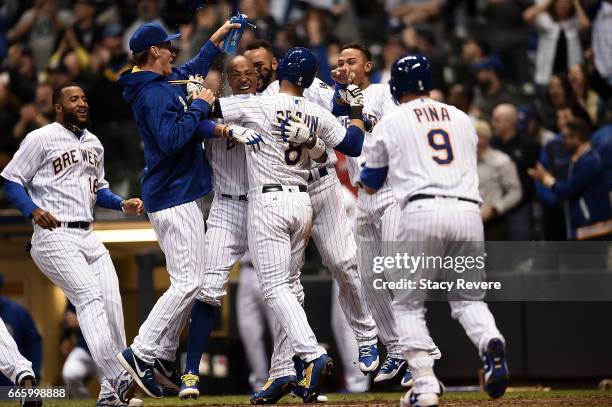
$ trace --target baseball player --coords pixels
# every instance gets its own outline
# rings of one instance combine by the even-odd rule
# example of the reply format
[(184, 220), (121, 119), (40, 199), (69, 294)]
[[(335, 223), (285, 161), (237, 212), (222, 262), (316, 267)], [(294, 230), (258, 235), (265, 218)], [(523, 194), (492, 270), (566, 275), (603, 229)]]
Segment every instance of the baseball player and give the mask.
[[(450, 242), (483, 242), (483, 227), (479, 207), (481, 200), (478, 190), (476, 147), (477, 141), (476, 131), (469, 117), (455, 107), (434, 101), (428, 97), (432, 85), (430, 67), (426, 58), (419, 55), (408, 55), (395, 62), (391, 69), (390, 91), (401, 106), (383, 117), (366, 143), (364, 150), (366, 161), (360, 175), (360, 181), (366, 193), (372, 194), (382, 187), (387, 177), (401, 211), (396, 240), (402, 242), (426, 242), (407, 246), (408, 255), (419, 256), (422, 252), (444, 256), (456, 255), (457, 246)], [(404, 354), (412, 370), (414, 385), (401, 400), (401, 406), (437, 406), (442, 389), (433, 372), (434, 359), (430, 353), (431, 341), (425, 322), (424, 298), (418, 290), (395, 290), (393, 309)], [(453, 318), (457, 319), (479, 351), (484, 363), (484, 388), (490, 396), (496, 398), (503, 395), (508, 384), (508, 370), (505, 358), (505, 343), (486, 304), (477, 298), (459, 297), (463, 300), (449, 301)], [(426, 275), (424, 267), (418, 267), (415, 282)]]
[[(317, 64), (313, 54), (305, 48), (293, 48), (287, 52), (279, 67), (280, 93), (274, 96), (219, 99), (219, 111), (224, 120), (237, 123), (256, 130), (265, 141), (260, 151), (247, 153), (247, 168), (249, 176), (248, 227), (249, 250), (267, 303), (281, 327), (284, 338), (275, 338), (275, 351), (272, 357), (286, 362), (295, 353), (306, 365), (304, 401), (309, 402), (316, 400), (323, 377), (331, 373), (332, 361), (317, 343), (297, 295), (300, 268), (312, 221), (312, 208), (307, 190), (310, 159), (321, 162), (326, 160), (326, 147), (332, 147), (351, 155), (359, 153), (363, 133), (360, 107), (356, 103), (353, 124), (346, 130), (337, 124), (330, 112), (302, 97), (304, 90), (312, 84), (317, 70)], [(273, 386), (286, 388), (296, 380), (294, 366), (288, 362), (281, 371), (272, 373), (265, 390)], [(309, 126), (312, 134), (288, 135), (292, 117), (298, 117)], [(285, 340), (290, 342), (292, 355), (279, 355), (276, 349), (284, 349)], [(283, 142), (279, 142), (275, 134), (279, 134)], [(281, 128), (273, 133), (273, 126)]]
[[(29, 387), (27, 388), (35, 387), (37, 383), (32, 367), (32, 363), (23, 356), (19, 351), (16, 343), (6, 327), (2, 319), (0, 319), (0, 372), (18, 386)], [(37, 407), (42, 406), (42, 400), (24, 399), (20, 403), (22, 407)]]
[(144, 210), (142, 200), (135, 198), (125, 200), (112, 193), (104, 176), (104, 151), (99, 139), (85, 128), (89, 125), (89, 108), (85, 94), (79, 86), (68, 83), (54, 91), (53, 101), (56, 117), (55, 122), (29, 133), (14, 156), (1, 175), (6, 181), (6, 196), (24, 215), (33, 219), (34, 226), (31, 255), (38, 268), (63, 291), (76, 308), (78, 319), (94, 360), (101, 372), (102, 378), (98, 406), (124, 406), (130, 397), (133, 382), (115, 358), (115, 354), (126, 344), (122, 307), (117, 276), (110, 255), (91, 228), (94, 205), (138, 215)]
[[(372, 259), (383, 254), (385, 241), (392, 241), (399, 221), (400, 211), (389, 187), (386, 185), (373, 196), (358, 191), (358, 197), (355, 229), (357, 245), (358, 262), (365, 295), (377, 325), (381, 341), (387, 349), (387, 356), (373, 382), (389, 381), (406, 369), (401, 381), (402, 386), (409, 387), (413, 381), (399, 346), (391, 305), (391, 294), (387, 289), (374, 289), (374, 279), (380, 277), (372, 272)], [(372, 65), (370, 52), (365, 46), (358, 44), (346, 44), (342, 49), (338, 59), (338, 68), (331, 73), (341, 88), (346, 85), (349, 78), (353, 84), (363, 91), (364, 103), (364, 114), (371, 130), (386, 113), (394, 110), (396, 106), (387, 85), (371, 83), (370, 76)], [(360, 168), (364, 161), (363, 155), (358, 157), (347, 157), (347, 167), (352, 184), (356, 185)], [(348, 122), (348, 116), (339, 115), (339, 119), (345, 126)], [(439, 352), (432, 341), (432, 352), (439, 358)], [(343, 109), (334, 102), (334, 112)]]
[[(343, 207), (343, 193), (334, 167), (337, 159), (333, 149), (327, 149), (327, 161), (320, 163), (313, 163), (308, 178), (308, 189), (313, 209), (312, 235), (324, 265), (328, 268), (339, 287), (339, 299), (345, 316), (353, 331), (359, 347), (358, 359), (360, 369), (365, 373), (373, 371), (378, 367), (377, 330), (374, 320), (363, 295), (357, 266), (355, 240), (348, 220), (338, 208)], [(273, 55), (271, 45), (265, 41), (257, 41), (247, 46), (245, 56), (251, 60), (258, 71), (258, 92), (263, 96), (279, 94), (280, 82), (276, 77), (278, 64)], [(324, 83), (315, 77), (312, 84), (304, 90), (304, 98), (328, 110), (332, 109), (332, 99), (334, 92)], [(347, 127), (350, 121), (347, 116), (346, 121)]]
[[(248, 246), (246, 228), (248, 180), (247, 181), (246, 155), (244, 147), (232, 139), (213, 139), (205, 141), (205, 153), (213, 171), (213, 188), (215, 193), (206, 224), (207, 228), (204, 252), (204, 280), (192, 309), (189, 330), (186, 365), (182, 376), (179, 398), (197, 398), (199, 394), (199, 363), (214, 323), (214, 310), (221, 305), (222, 297), (226, 294), (225, 287), (233, 264), (244, 255)], [(234, 95), (255, 95), (256, 78), (255, 71), (250, 61), (240, 55), (229, 60), (227, 67), (228, 81)], [(167, 358), (176, 353), (181, 328), (165, 336), (161, 344), (162, 351), (157, 356), (165, 354)]]
[(216, 31), (193, 59), (177, 68), (171, 67), (176, 56), (170, 42), (181, 34), (168, 35), (158, 23), (142, 24), (131, 37), (130, 44), (136, 65), (131, 72), (121, 77), (118, 82), (124, 86), (124, 99), (131, 105), (144, 145), (146, 166), (142, 178), (143, 199), (150, 219), (165, 256), (171, 283), (170, 287), (156, 303), (131, 346), (124, 350), (116, 357), (148, 396), (159, 398), (164, 394), (162, 387), (157, 384), (155, 370), (163, 374), (159, 376), (170, 384), (174, 374), (174, 360), (158, 360), (155, 368), (157, 350), (164, 336), (169, 335), (173, 337), (185, 321), (186, 315), (203, 283), (204, 273), (204, 241), (205, 227), (202, 209), (202, 197), (211, 191), (211, 173), (209, 165), (203, 154), (201, 142), (206, 138), (226, 136), (235, 141), (250, 142), (255, 136), (253, 131), (232, 126), (219, 126), (213, 121), (204, 120), (214, 99), (212, 92), (196, 85), (194, 93), (189, 89), (192, 102), (188, 107), (184, 88), (169, 81), (189, 82), (188, 77), (198, 75), (205, 76), (219, 50), (218, 46), (232, 28), (239, 28), (240, 24), (226, 23)]

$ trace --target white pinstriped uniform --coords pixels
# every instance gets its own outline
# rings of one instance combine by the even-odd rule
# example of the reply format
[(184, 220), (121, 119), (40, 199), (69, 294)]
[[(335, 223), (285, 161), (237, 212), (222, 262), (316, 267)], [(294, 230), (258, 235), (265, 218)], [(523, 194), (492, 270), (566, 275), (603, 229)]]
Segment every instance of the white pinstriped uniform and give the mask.
[[(474, 202), (461, 201), (454, 198), (440, 198), (409, 201), (410, 197), (420, 194), (456, 197), (482, 202), (478, 190), (476, 149), (477, 139), (476, 132), (469, 117), (454, 107), (424, 97), (404, 104), (381, 120), (366, 143), (364, 150), (368, 168), (389, 167), (388, 180), (401, 209), (397, 240), (404, 242), (450, 241), (476, 242), (484, 240), (483, 226), (478, 205)], [(433, 359), (429, 353), (432, 340), (427, 329), (424, 316), (425, 310), (423, 302), (409, 300), (409, 291), (398, 291), (392, 303), (402, 347), (411, 367), (416, 370), (415, 381), (415, 393), (438, 392), (438, 383), (433, 375), (419, 376), (417, 371), (433, 367)], [(497, 338), (503, 339), (486, 304), (481, 301), (450, 301), (452, 316), (459, 321), (476, 347), (482, 352), (490, 339)], [(439, 253), (444, 256), (453, 253)]]
[[(206, 231), (204, 253), (204, 275), (202, 285), (196, 299), (214, 306), (220, 306), (222, 298), (226, 293), (225, 287), (232, 267), (236, 261), (242, 257), (248, 248), (247, 233), (245, 226), (247, 222), (247, 201), (238, 199), (246, 196), (248, 191), (248, 185), (245, 148), (239, 143), (223, 138), (218, 138), (205, 141), (204, 148), (207, 159), (213, 169), (213, 186), (215, 194), (206, 222)], [(157, 356), (165, 360), (174, 360), (182, 328), (189, 317), (189, 312), (181, 315), (181, 323), (176, 325), (173, 330), (163, 338), (158, 349)]]
[[(373, 196), (368, 195), (359, 190), (358, 195), (355, 228), (355, 236), (357, 244), (357, 262), (363, 286), (364, 295), (370, 308), (378, 329), (380, 339), (387, 349), (388, 355), (395, 358), (403, 359), (399, 343), (391, 306), (392, 297), (390, 291), (374, 289), (374, 280), (381, 277), (374, 274), (369, 266), (372, 262), (374, 257), (382, 255), (384, 241), (393, 241), (396, 233), (400, 214), (395, 200), (387, 184)], [(364, 100), (364, 114), (375, 126), (383, 115), (397, 108), (389, 91), (389, 86), (381, 84), (372, 84), (363, 90)], [(356, 185), (359, 175), (359, 170), (365, 159), (363, 154), (358, 157), (347, 157), (347, 167), (352, 184)], [(345, 116), (338, 118), (344, 126), (348, 126), (350, 119)], [(366, 139), (371, 136), (366, 132)]]
[(22, 372), (28, 372), (33, 378), (34, 375), (31, 362), (26, 359), (19, 351), (16, 343), (6, 327), (2, 319), (0, 319), (0, 372), (18, 386), (16, 382), (16, 375)]
[[(256, 130), (263, 138), (266, 143), (261, 147), (261, 151), (254, 152), (246, 145), (249, 187), (248, 218), (248, 231), (249, 249), (266, 301), (291, 342), (294, 353), (307, 362), (325, 354), (324, 349), (319, 346), (295, 291), (299, 278), (299, 267), (303, 262), (304, 251), (310, 232), (312, 220), (312, 208), (308, 194), (299, 190), (299, 186), (306, 187), (310, 165), (310, 159), (302, 147), (283, 143), (270, 134), (278, 112), (295, 111), (329, 147), (334, 147), (341, 142), (344, 136), (344, 130), (334, 119), (330, 112), (300, 97), (281, 94), (267, 97), (234, 97), (220, 100), (222, 115), (225, 120)], [(283, 190), (264, 193), (261, 188), (267, 185), (281, 185)]]
[[(344, 202), (342, 188), (334, 168), (337, 159), (334, 149), (327, 148), (328, 159), (323, 163), (312, 162), (308, 189), (313, 209), (312, 237), (322, 258), (322, 262), (330, 271), (339, 288), (339, 299), (341, 307), (359, 345), (375, 344), (377, 340), (377, 329), (363, 294), (357, 266), (355, 241), (349, 221), (338, 208), (344, 207)], [(331, 110), (334, 91), (316, 77), (312, 85), (304, 91), (304, 97), (327, 110)], [(292, 374), (293, 368), (290, 348), (282, 349), (275, 343), (271, 373), (271, 378)], [(265, 89), (262, 95), (273, 95), (279, 92), (279, 84), (276, 80)], [(343, 349), (342, 353), (346, 355), (350, 349)], [(328, 174), (321, 176), (323, 167)], [(276, 362), (284, 364), (284, 368), (277, 366)], [(274, 334), (282, 339), (282, 332)], [(338, 345), (343, 346), (344, 342)]]
[[(76, 308), (78, 320), (94, 360), (100, 371), (103, 379), (100, 397), (104, 398), (113, 394), (116, 381), (124, 371), (115, 355), (126, 346), (122, 306), (117, 276), (109, 253), (91, 228), (87, 230), (60, 227), (52, 231), (46, 230), (34, 224), (31, 255), (38, 268), (61, 289)], [(2, 176), (25, 187), (34, 203), (54, 215), (60, 222), (93, 221), (93, 209), (96, 199), (96, 189), (109, 188), (104, 176), (104, 150), (96, 136), (85, 129), (80, 138), (57, 123), (52, 123), (28, 134), (11, 161), (3, 171)]]

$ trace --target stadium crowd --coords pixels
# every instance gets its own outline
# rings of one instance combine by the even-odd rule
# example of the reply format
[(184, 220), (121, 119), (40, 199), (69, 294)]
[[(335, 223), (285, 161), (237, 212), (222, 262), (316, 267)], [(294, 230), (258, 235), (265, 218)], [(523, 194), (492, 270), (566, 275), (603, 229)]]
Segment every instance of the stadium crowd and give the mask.
[[(143, 156), (136, 127), (116, 79), (131, 66), (128, 39), (140, 23), (154, 21), (183, 35), (176, 42), (178, 64), (190, 58), (210, 35), (238, 7), (258, 28), (245, 31), (240, 48), (257, 38), (272, 42), (277, 58), (294, 45), (311, 47), (320, 61), (319, 78), (332, 84), (330, 73), (343, 43), (360, 42), (367, 45), (375, 63), (371, 74), (374, 82), (384, 83), (389, 79), (391, 63), (407, 52), (424, 54), (432, 65), (435, 84), (442, 84), (432, 92), (432, 97), (454, 105), (473, 116), (479, 139), (478, 158), (486, 236), (490, 240), (554, 240), (608, 238), (612, 232), (610, 216), (610, 194), (612, 179), (612, 0), (309, 0), (241, 0), (236, 2), (184, 0), (5, 0), (0, 3), (0, 170), (6, 165), (27, 133), (53, 121), (52, 89), (71, 80), (85, 86), (93, 116), (91, 129), (104, 144), (106, 175), (115, 191), (124, 195), (138, 195)], [(220, 95), (227, 93), (221, 57), (207, 77), (207, 86)]]

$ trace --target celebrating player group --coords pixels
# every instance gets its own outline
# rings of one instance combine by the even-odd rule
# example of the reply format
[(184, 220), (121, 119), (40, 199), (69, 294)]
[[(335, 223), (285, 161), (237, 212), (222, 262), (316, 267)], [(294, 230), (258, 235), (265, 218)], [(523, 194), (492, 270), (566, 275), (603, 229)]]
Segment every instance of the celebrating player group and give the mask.
[[(393, 254), (389, 242), (484, 241), (476, 165), (476, 133), (469, 117), (457, 109), (430, 99), (431, 75), (428, 61), (421, 55), (406, 55), (394, 63), (389, 84), (371, 84), (369, 77), (372, 67), (370, 52), (359, 44), (344, 45), (332, 75), (336, 83), (333, 88), (316, 78), (319, 64), (310, 49), (293, 47), (278, 61), (266, 40), (248, 44), (245, 52), (226, 61), (227, 77), (233, 96), (217, 98), (202, 84), (225, 38), (241, 24), (228, 21), (212, 35), (193, 59), (176, 68), (171, 41), (181, 34), (168, 35), (158, 23), (141, 24), (129, 41), (135, 66), (118, 79), (139, 129), (146, 163), (142, 176), (142, 197), (126, 199), (113, 193), (104, 177), (104, 150), (98, 138), (89, 131), (89, 107), (85, 93), (77, 84), (67, 83), (54, 93), (55, 122), (30, 133), (3, 172), (7, 197), (34, 225), (31, 254), (38, 268), (61, 289), (76, 308), (78, 320), (99, 372), (101, 387), (97, 405), (103, 407), (142, 405), (133, 395), (137, 385), (150, 398), (178, 395), (182, 399), (199, 397), (199, 365), (232, 267), (248, 250), (272, 321), (274, 345), (268, 382), (250, 398), (251, 404), (273, 404), (290, 392), (309, 403), (320, 400), (320, 388), (335, 365), (318, 342), (304, 310), (304, 291), (299, 279), (305, 248), (311, 236), (339, 288), (339, 302), (359, 348), (355, 360), (364, 374), (374, 374), (374, 382), (397, 380), (410, 389), (401, 400), (401, 406), (437, 406), (444, 388), (433, 373), (434, 361), (442, 356), (426, 328), (424, 299), (407, 290), (393, 292), (375, 288), (374, 279), (391, 278), (395, 271), (373, 272), (374, 258)], [(118, 279), (109, 254), (92, 230), (94, 204), (138, 216), (146, 211), (165, 257), (171, 285), (156, 303), (131, 344), (127, 345)], [(484, 388), (493, 399), (503, 395), (509, 380), (504, 340), (487, 305), (478, 298), (449, 301), (453, 317), (460, 322), (484, 361)], [(21, 356), (4, 328), (1, 332), (0, 370), (19, 384), (36, 385), (30, 363)], [(347, 156), (351, 182), (358, 188), (356, 221), (354, 231), (343, 211), (343, 191), (335, 170), (336, 151)], [(188, 321), (189, 328), (186, 367), (179, 373), (175, 358), (181, 332)], [(202, 200), (214, 190), (211, 210), (205, 220)], [(386, 347), (386, 358), (379, 360), (378, 340)]]

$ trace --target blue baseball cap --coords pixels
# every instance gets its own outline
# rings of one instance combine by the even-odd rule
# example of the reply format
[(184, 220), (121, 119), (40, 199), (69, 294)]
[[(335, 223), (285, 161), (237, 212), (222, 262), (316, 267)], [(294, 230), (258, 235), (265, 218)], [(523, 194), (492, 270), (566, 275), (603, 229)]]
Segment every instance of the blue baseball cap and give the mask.
[(481, 62), (474, 65), (474, 68), (476, 72), (483, 70), (490, 70), (494, 71), (498, 75), (502, 75), (505, 70), (504, 64), (499, 57), (493, 55), (485, 58)]
[(145, 23), (138, 28), (131, 37), (129, 43), (130, 49), (133, 54), (138, 54), (148, 49), (149, 47), (157, 45), (164, 42), (173, 40), (180, 37), (180, 33), (168, 35), (159, 23)]

